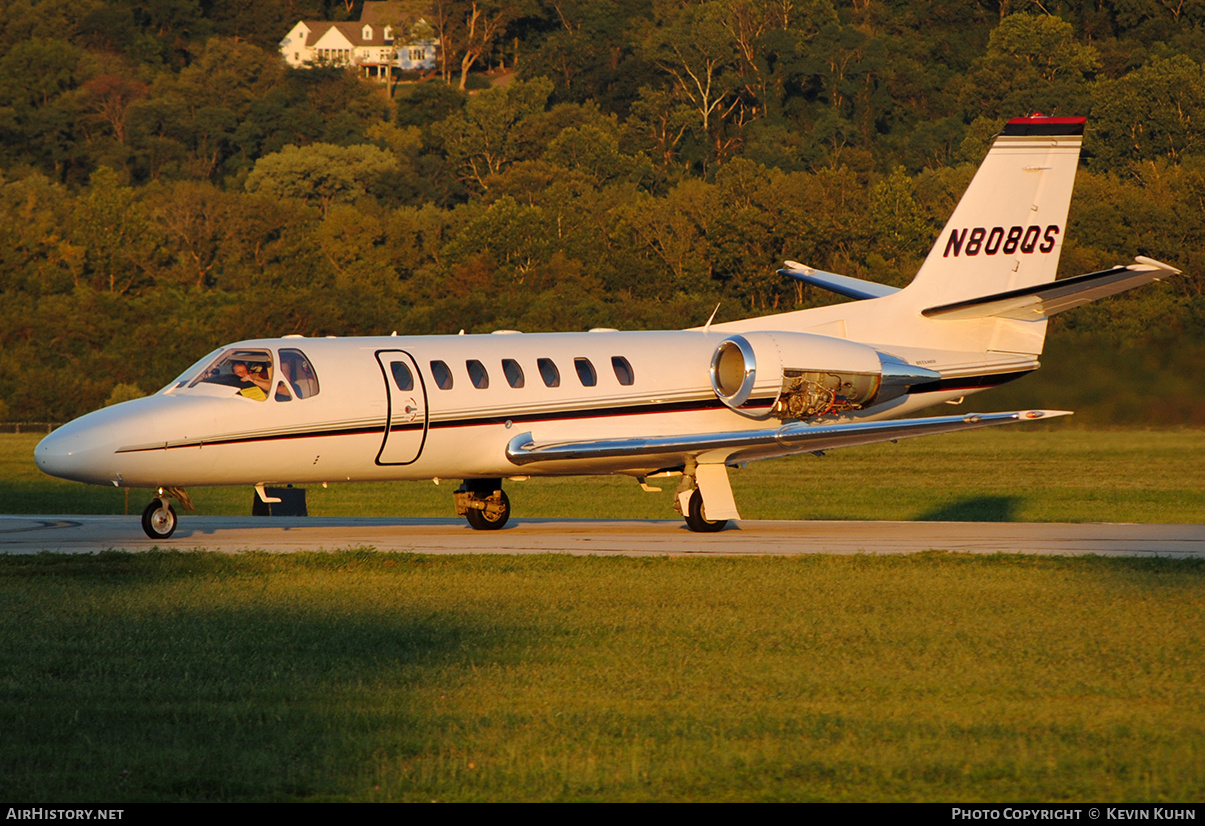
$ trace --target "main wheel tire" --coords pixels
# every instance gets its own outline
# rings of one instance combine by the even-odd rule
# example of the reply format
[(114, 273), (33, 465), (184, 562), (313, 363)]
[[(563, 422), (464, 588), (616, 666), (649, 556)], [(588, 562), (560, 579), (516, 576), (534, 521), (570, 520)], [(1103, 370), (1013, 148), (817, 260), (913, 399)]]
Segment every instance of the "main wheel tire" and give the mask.
[(466, 512), (466, 518), (470, 526), (476, 530), (495, 530), (500, 529), (507, 523), (510, 513), (510, 506), (509, 499), (505, 491), (500, 491), (501, 502), (503, 509), (501, 513), (493, 517), (489, 516), (484, 510), (470, 509)]
[(142, 527), (147, 536), (153, 539), (167, 539), (173, 534), (177, 526), (177, 516), (172, 505), (161, 500), (157, 499), (151, 502), (143, 512), (142, 517)]
[(684, 517), (688, 528), (695, 532), (717, 532), (723, 530), (728, 525), (728, 520), (719, 520), (713, 521), (707, 520), (704, 512), (702, 495), (700, 490), (696, 488), (692, 493), (688, 506), (688, 510)]

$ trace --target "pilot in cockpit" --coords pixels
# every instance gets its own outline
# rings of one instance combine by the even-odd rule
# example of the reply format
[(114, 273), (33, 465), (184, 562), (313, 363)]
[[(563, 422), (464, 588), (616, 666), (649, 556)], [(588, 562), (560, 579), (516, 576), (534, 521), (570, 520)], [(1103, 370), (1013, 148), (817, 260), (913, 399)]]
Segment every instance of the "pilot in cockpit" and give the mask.
[(271, 386), (271, 365), (253, 364), (243, 361), (232, 361), (231, 368), (235, 376), (239, 379), (241, 386), (238, 394), (258, 401), (266, 400), (268, 396), (268, 391)]

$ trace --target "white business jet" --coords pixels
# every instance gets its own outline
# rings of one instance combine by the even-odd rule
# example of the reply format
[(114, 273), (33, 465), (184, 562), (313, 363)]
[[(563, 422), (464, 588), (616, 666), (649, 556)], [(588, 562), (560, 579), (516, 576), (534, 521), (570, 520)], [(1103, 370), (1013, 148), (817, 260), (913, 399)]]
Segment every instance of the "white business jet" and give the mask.
[(511, 514), (503, 478), (623, 473), (646, 485), (652, 477), (681, 476), (675, 503), (692, 531), (717, 531), (739, 516), (728, 481), (727, 468), (774, 457), (1064, 415), (1064, 411), (1037, 410), (914, 418), (915, 411), (1000, 384), (1038, 368), (1049, 315), (1180, 272), (1146, 257), (1105, 271), (1055, 281), (1084, 127), (1084, 119), (1032, 117), (1013, 119), (996, 141), (912, 283), (902, 290), (789, 263), (782, 273), (859, 300), (841, 304), (677, 331), (475, 335), (265, 339), (237, 342), (208, 354), (155, 395), (93, 412), (54, 431), (36, 447), (36, 462), (48, 474), (82, 482), (157, 490), (141, 521), (151, 538), (167, 539), (178, 524), (171, 498), (191, 509), (186, 487), (251, 484), (267, 502), (266, 484), (450, 478), (464, 480), (454, 496), (458, 512), (476, 529), (500, 529)]

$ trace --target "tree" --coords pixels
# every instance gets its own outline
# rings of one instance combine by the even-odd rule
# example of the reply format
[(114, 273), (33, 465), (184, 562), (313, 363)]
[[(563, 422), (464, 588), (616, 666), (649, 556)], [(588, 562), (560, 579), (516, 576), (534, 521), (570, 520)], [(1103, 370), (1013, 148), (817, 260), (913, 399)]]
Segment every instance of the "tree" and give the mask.
[(1090, 133), (1091, 147), (1103, 165), (1115, 165), (1120, 162), (1152, 159), (1162, 157), (1178, 160), (1187, 155), (1205, 152), (1205, 70), (1188, 56), (1178, 55), (1165, 59), (1157, 59), (1117, 80), (1100, 80), (1093, 90), (1093, 128)]
[(520, 4), (503, 0), (435, 0), (433, 7), (433, 26), (440, 39), (441, 69), (445, 82), (451, 83), (454, 61), (459, 61), (459, 90), (465, 90), (469, 71), (490, 49), (509, 23), (518, 17), (521, 10)]
[(108, 168), (102, 167), (92, 174), (89, 194), (77, 205), (73, 231), (74, 241), (84, 249), (87, 269), (93, 277), (91, 286), (113, 293), (125, 293), (139, 281), (139, 275), (145, 273), (147, 262), (157, 245), (152, 235), (152, 228), (143, 209), (137, 202), (132, 188), (119, 186), (116, 173)]
[(343, 147), (322, 143), (316, 143), (305, 147), (287, 146), (280, 152), (260, 158), (244, 185), (248, 192), (283, 198), (296, 198), (318, 206), (323, 216), (327, 215), (332, 203), (353, 201), (366, 195), (371, 184), (379, 177), (398, 168), (398, 162), (392, 154), (371, 145)]
[(722, 117), (736, 105), (734, 90), (736, 80), (732, 75), (740, 59), (725, 27), (725, 8), (715, 1), (685, 7), (666, 25), (656, 31), (652, 47), (657, 65), (673, 78), (675, 89), (692, 107), (700, 122), (702, 134), (709, 135), (713, 118)]
[(432, 131), (443, 140), (448, 159), (463, 181), (473, 182), (483, 190), (487, 188), (486, 179), (526, 154), (521, 127), (524, 120), (542, 112), (552, 88), (552, 82), (544, 78), (537, 78), (527, 82), (518, 82), (486, 90), (470, 98), (462, 110), (435, 125)]
[(986, 53), (969, 76), (964, 93), (964, 105), (974, 116), (1013, 117), (1040, 110), (1046, 114), (1081, 114), (1087, 111), (1090, 81), (1100, 66), (1099, 54), (1093, 46), (1080, 44), (1073, 25), (1057, 17), (1019, 13), (1006, 16), (991, 33)]

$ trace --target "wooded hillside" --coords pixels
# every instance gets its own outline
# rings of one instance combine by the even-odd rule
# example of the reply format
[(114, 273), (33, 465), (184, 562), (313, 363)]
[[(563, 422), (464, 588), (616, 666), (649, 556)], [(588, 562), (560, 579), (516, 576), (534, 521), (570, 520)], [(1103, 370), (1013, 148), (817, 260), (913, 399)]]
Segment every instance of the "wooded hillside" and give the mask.
[[(154, 391), (211, 348), (243, 337), (566, 329), (680, 327), (704, 322), (718, 301), (720, 320), (832, 301), (773, 274), (783, 258), (897, 285), (907, 284), (1003, 121), (1033, 111), (1090, 118), (1061, 270), (1065, 275), (1096, 270), (1145, 254), (1185, 269), (1184, 277), (1059, 317), (1053, 332), (1147, 349), (1174, 347), (1189, 364), (1205, 360), (1205, 0), (1106, 0), (1088, 1), (832, 0), (436, 0), (430, 6), (444, 33), (446, 71), (386, 86), (341, 69), (289, 70), (275, 48), (298, 19), (358, 19), (359, 3), (313, 0), (0, 0), (0, 420), (65, 420), (112, 400)], [(1205, 421), (1205, 402), (1197, 399), (1179, 421)]]

